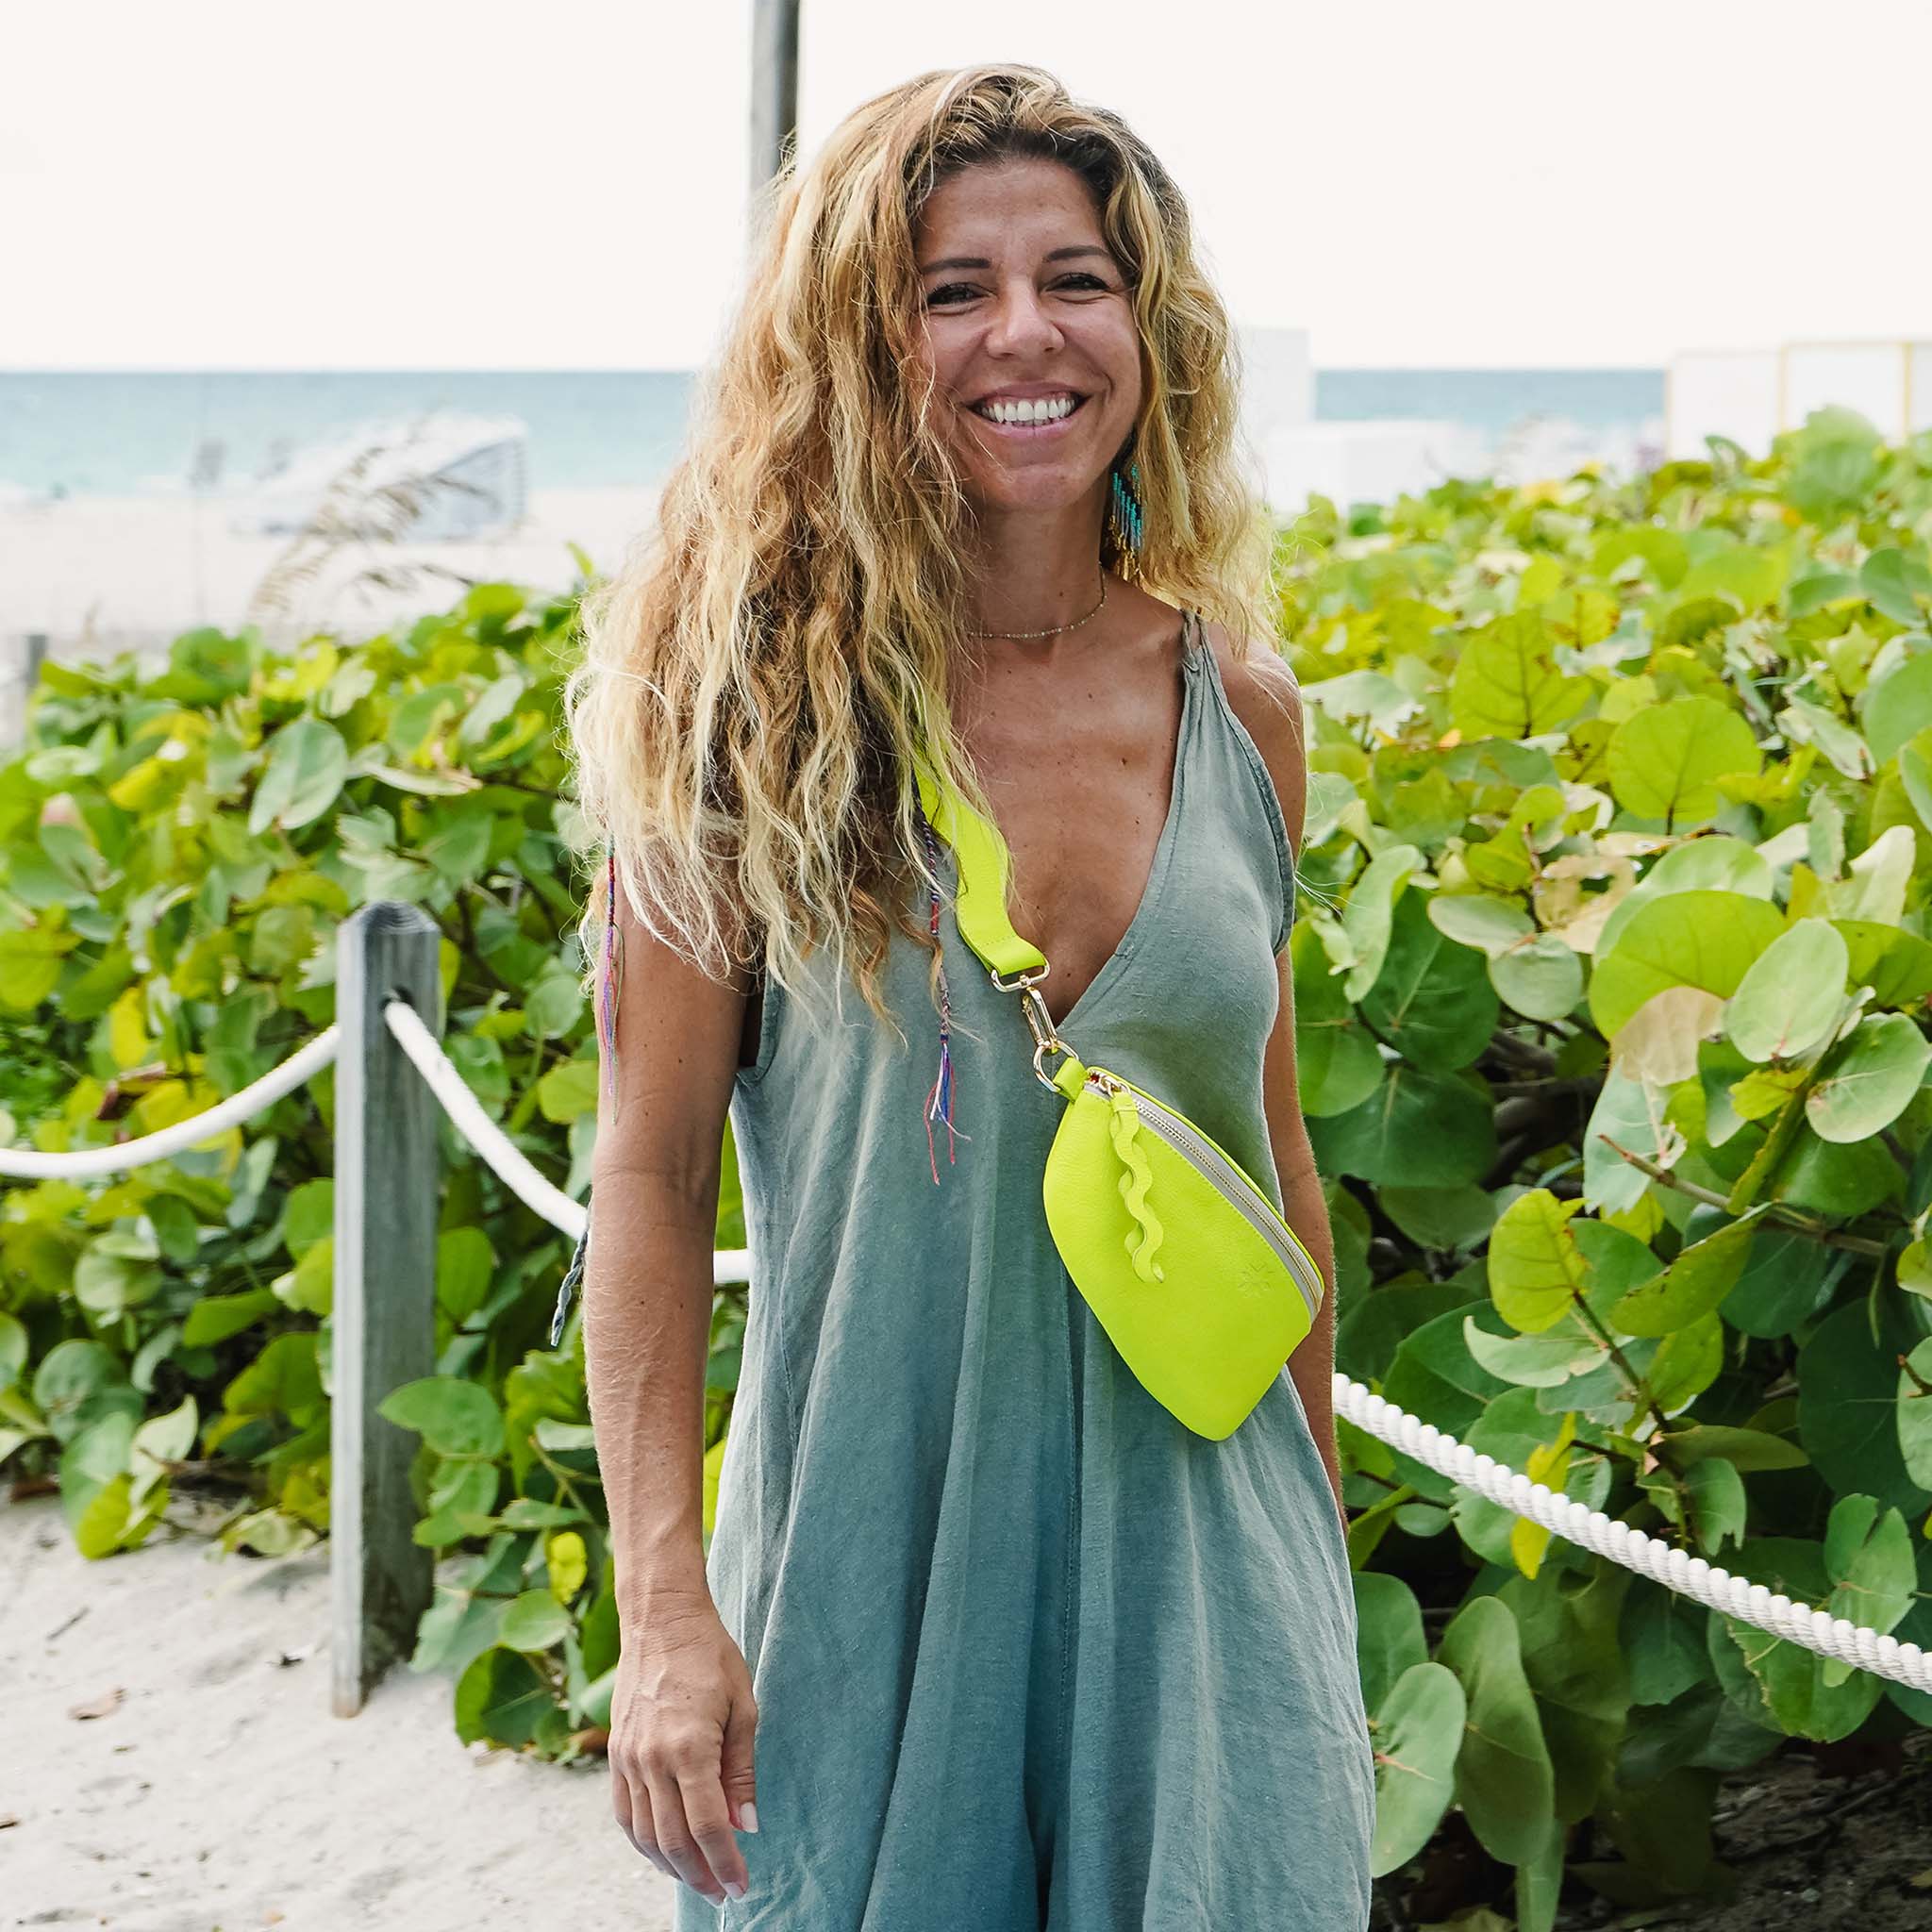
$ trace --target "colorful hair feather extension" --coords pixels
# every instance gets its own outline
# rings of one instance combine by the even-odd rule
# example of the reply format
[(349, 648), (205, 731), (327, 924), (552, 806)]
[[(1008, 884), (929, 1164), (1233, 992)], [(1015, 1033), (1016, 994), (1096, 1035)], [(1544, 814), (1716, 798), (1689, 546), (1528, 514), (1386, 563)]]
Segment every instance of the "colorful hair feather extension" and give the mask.
[[(953, 1065), (950, 1048), (951, 1015), (949, 995), (942, 960), (939, 967), (940, 1015), (940, 1071), (924, 1103), (924, 1123), (934, 1185), (940, 1183), (932, 1122), (936, 1117), (943, 1121), (948, 1134), (949, 1164), (956, 1164), (955, 1140), (969, 1137), (955, 1131)], [(929, 861), (936, 876), (940, 866), (934, 829), (922, 811), (921, 825)], [(930, 885), (929, 930), (937, 945), (940, 940), (941, 904), (936, 885)]]
[(608, 1085), (612, 1119), (616, 1118), (619, 1097), (617, 1077), (618, 1004), (623, 974), (623, 940), (616, 922), (617, 881), (613, 845), (608, 850), (607, 868), (607, 903), (605, 927), (604, 964), (600, 992), (600, 1028), (608, 1072)]

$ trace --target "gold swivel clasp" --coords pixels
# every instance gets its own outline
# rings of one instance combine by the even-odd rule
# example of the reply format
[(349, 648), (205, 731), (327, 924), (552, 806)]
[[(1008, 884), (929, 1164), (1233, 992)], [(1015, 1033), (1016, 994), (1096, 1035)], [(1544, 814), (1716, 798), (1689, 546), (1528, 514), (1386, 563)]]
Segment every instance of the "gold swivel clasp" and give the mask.
[(1050, 1052), (1072, 1056), (1074, 1049), (1058, 1037), (1036, 984), (1046, 976), (1051, 968), (1045, 963), (1034, 971), (1018, 973), (1008, 981), (996, 970), (991, 970), (991, 982), (998, 991), (1020, 993), (1023, 1013), (1035, 1042), (1032, 1061), (1036, 1078), (1052, 1091), (1058, 1091), (1052, 1077), (1043, 1069), (1042, 1060)]

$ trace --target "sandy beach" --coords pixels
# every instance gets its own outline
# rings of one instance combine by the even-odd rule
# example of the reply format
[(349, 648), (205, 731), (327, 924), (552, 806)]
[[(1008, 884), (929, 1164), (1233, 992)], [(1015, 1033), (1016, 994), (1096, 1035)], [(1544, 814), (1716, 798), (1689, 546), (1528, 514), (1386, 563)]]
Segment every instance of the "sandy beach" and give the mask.
[[(231, 528), (232, 503), (221, 497), (175, 494), (76, 496), (51, 501), (0, 501), (0, 640), (44, 633), (60, 656), (82, 635), (99, 640), (104, 650), (150, 647), (197, 625), (239, 626), (279, 561), (313, 549), (286, 535), (258, 534)], [(631, 538), (649, 525), (656, 490), (588, 489), (532, 492), (525, 518), (508, 533), (476, 541), (356, 542), (339, 553), (312, 582), (288, 585), (272, 623), (345, 630), (446, 607), (461, 593), (458, 579), (506, 578), (540, 587), (566, 588), (576, 575), (569, 543), (580, 545), (601, 571), (615, 568)], [(389, 591), (355, 578), (374, 568), (417, 579)]]
[(428, 541), (357, 541), (322, 558), (313, 543), (231, 528), (231, 505), (220, 497), (181, 495), (76, 496), (49, 502), (0, 499), (0, 754), (19, 743), (33, 636), (45, 638), (44, 654), (56, 661), (107, 662), (125, 650), (157, 662), (176, 635), (206, 625), (234, 631), (252, 620), (278, 646), (325, 628), (346, 638), (364, 637), (454, 605), (469, 582), (509, 579), (538, 591), (567, 591), (578, 575), (571, 544), (583, 548), (600, 574), (615, 570), (632, 541), (651, 525), (657, 490), (587, 489), (532, 492), (527, 512), (513, 529), (486, 539)]
[(10, 1582), (0, 1643), (7, 1745), (0, 1757), (0, 1924), (15, 1926), (106, 1926), (120, 1932), (473, 1932), (487, 1925), (668, 1932), (675, 1884), (640, 1857), (613, 1823), (603, 1759), (558, 1767), (458, 1741), (448, 1676), (392, 1671), (353, 1720), (329, 1712), (327, 1556), (322, 1549), (275, 1559), (224, 1556), (202, 1536), (160, 1531), (142, 1548), (93, 1563), (75, 1552), (55, 1494), (0, 1505), (0, 1574)]

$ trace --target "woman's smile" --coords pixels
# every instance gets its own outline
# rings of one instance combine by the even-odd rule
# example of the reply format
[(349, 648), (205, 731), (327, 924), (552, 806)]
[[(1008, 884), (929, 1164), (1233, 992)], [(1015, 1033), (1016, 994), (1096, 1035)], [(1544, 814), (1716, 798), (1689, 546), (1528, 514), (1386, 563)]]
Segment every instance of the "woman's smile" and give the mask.
[(994, 396), (968, 405), (971, 412), (1004, 437), (1024, 441), (1049, 440), (1062, 434), (1088, 398), (1071, 391), (1036, 398), (1012, 398)]

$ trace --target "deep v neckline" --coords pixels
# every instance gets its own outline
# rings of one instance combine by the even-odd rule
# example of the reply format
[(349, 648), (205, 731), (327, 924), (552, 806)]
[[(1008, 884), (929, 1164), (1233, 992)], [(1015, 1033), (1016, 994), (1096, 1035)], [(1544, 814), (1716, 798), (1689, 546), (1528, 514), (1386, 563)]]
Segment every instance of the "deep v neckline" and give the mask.
[[(1187, 756), (1195, 720), (1200, 672), (1197, 654), (1210, 648), (1192, 610), (1182, 612), (1181, 675), (1182, 695), (1172, 766), (1169, 801), (1147, 875), (1134, 911), (1118, 942), (1063, 1016), (1053, 1021), (1056, 1031), (1074, 1028), (1086, 1019), (1096, 998), (1105, 992), (1124, 968), (1158, 900), (1173, 860), (1184, 799)], [(1051, 974), (1041, 985), (1042, 998), (1051, 980)]]

